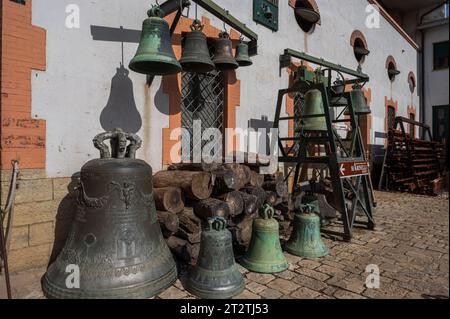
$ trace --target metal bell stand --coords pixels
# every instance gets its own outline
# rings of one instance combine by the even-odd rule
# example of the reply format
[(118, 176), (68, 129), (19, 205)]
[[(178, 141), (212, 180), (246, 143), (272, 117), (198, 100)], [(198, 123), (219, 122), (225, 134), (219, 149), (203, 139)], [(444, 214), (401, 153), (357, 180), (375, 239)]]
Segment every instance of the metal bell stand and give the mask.
[[(363, 223), (370, 229), (374, 229), (375, 223), (373, 217), (374, 208), (369, 166), (362, 141), (361, 133), (354, 109), (354, 101), (349, 93), (336, 94), (332, 89), (332, 72), (336, 72), (341, 75), (342, 80), (341, 85), (363, 84), (369, 81), (369, 77), (359, 71), (355, 71), (312, 56), (289, 49), (286, 49), (284, 53), (280, 58), (280, 70), (290, 65), (292, 57), (326, 68), (323, 72), (311, 72), (301, 67), (293, 87), (279, 91), (274, 124), (274, 128), (280, 128), (280, 122), (292, 120), (297, 121), (307, 118), (320, 117), (325, 117), (327, 132), (300, 132), (300, 136), (290, 137), (279, 137), (278, 142), (281, 153), (278, 162), (295, 164), (294, 187), (293, 193), (297, 188), (297, 183), (303, 164), (321, 164), (327, 166), (331, 177), (334, 200), (334, 208), (340, 212), (343, 224), (344, 234), (323, 228), (323, 232), (332, 235), (341, 235), (345, 241), (351, 240), (354, 223)], [(321, 91), (325, 114), (306, 116), (297, 115), (286, 117), (280, 117), (284, 96), (288, 94), (298, 93), (303, 94), (312, 89)], [(342, 139), (333, 127), (334, 123), (349, 123), (352, 129), (351, 138)], [(324, 146), (326, 155), (312, 156), (308, 154), (308, 148), (313, 145)], [(356, 221), (356, 211), (359, 206), (367, 218), (366, 222)], [(336, 96), (344, 98), (347, 103), (331, 103), (331, 99)], [(292, 141), (293, 145), (286, 152), (283, 141)], [(347, 107), (335, 118), (333, 109)], [(345, 119), (343, 115), (346, 108), (349, 112), (349, 116)], [(346, 194), (351, 200), (351, 205), (346, 204)], [(354, 79), (348, 80), (344, 78), (344, 74)]]

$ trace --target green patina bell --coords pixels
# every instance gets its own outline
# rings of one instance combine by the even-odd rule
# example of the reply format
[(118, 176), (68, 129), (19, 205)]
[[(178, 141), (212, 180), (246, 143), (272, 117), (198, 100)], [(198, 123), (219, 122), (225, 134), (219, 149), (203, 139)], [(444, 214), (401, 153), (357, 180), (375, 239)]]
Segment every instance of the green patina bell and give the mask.
[(328, 255), (328, 250), (322, 240), (320, 229), (321, 225), (320, 218), (316, 213), (312, 213), (313, 207), (310, 205), (303, 205), (303, 213), (296, 214), (293, 221), (294, 227), (291, 237), (284, 247), (286, 251), (294, 255), (310, 259), (316, 259)]
[(251, 66), (253, 63), (249, 55), (249, 49), (248, 44), (242, 41), (242, 38), (241, 41), (239, 45), (237, 46), (235, 59), (241, 67)]
[(208, 223), (205, 229), (202, 231), (201, 238), (200, 250), (196, 266), (189, 272), (185, 285), (186, 290), (195, 295), (201, 298), (208, 299), (228, 299), (241, 293), (244, 289), (245, 283), (244, 279), (235, 262), (232, 243), (232, 236), (230, 232), (226, 227), (227, 223), (223, 217), (213, 217), (208, 219)]
[(251, 242), (248, 250), (246, 256), (242, 259), (241, 264), (246, 268), (254, 272), (263, 273), (276, 273), (281, 272), (287, 269), (289, 265), (283, 253), (280, 242), (279, 235), (279, 223), (273, 218), (274, 210), (271, 206), (266, 204), (261, 211), (260, 218), (254, 220), (253, 225)]
[[(302, 119), (301, 124), (301, 129), (304, 131), (327, 131), (327, 126), (326, 122), (322, 97), (322, 93), (316, 89), (308, 91), (305, 95), (305, 105), (301, 116), (305, 116), (307, 117)], [(316, 115), (324, 115), (325, 116), (308, 117), (307, 116), (315, 116)]]
[(163, 19), (164, 13), (157, 5), (148, 11), (148, 18), (144, 21), (139, 46), (136, 54), (129, 64), (130, 69), (138, 73), (153, 75), (167, 75), (179, 73), (181, 70), (181, 65), (177, 60), (173, 51), (171, 37), (168, 23)]
[[(371, 111), (367, 104), (367, 101), (364, 95), (364, 93), (361, 86), (359, 85), (355, 85), (350, 93), (351, 99), (353, 102), (354, 113), (357, 115), (367, 115), (371, 113)], [(348, 108), (344, 114), (346, 115), (350, 115), (350, 113)]]

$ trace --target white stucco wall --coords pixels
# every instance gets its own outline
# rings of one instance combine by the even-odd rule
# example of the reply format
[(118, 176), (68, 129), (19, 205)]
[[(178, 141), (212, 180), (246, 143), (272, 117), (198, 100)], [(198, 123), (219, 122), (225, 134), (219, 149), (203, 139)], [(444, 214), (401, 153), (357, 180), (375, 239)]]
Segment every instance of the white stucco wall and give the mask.
[(425, 66), (425, 77), (424, 81), (425, 89), (425, 95), (424, 100), (425, 104), (425, 122), (432, 127), (433, 123), (433, 106), (449, 105), (449, 91), (448, 87), (449, 81), (449, 69), (439, 70), (433, 70), (433, 44), (449, 40), (449, 33), (448, 24), (442, 26), (425, 30), (424, 33), (425, 44), (424, 42)]
[[(33, 23), (47, 29), (47, 70), (43, 72), (33, 72), (33, 97), (32, 108), (33, 116), (47, 120), (47, 175), (52, 176), (68, 176), (77, 171), (85, 161), (98, 155), (91, 142), (92, 137), (103, 130), (99, 120), (102, 111), (107, 104), (110, 92), (111, 81), (121, 60), (121, 42), (93, 41), (91, 34), (91, 25), (140, 30), (149, 2), (142, 0), (127, 1), (119, 0), (102, 1), (94, 0), (33, 0)], [(249, 118), (259, 119), (265, 114), (271, 121), (274, 116), (277, 94), (277, 90), (288, 87), (288, 76), (284, 70), (279, 78), (279, 55), (287, 48), (303, 51), (352, 68), (357, 66), (350, 43), (350, 36), (356, 28), (365, 34), (371, 53), (362, 68), (372, 79), (368, 85), (372, 90), (372, 143), (384, 144), (382, 140), (374, 141), (374, 131), (383, 132), (385, 123), (385, 96), (399, 102), (399, 115), (407, 116), (407, 105), (420, 106), (417, 94), (410, 94), (406, 75), (412, 70), (417, 76), (417, 52), (382, 16), (380, 29), (369, 29), (365, 27), (367, 1), (358, 0), (317, 0), (323, 23), (311, 34), (306, 35), (297, 25), (293, 11), (286, 0), (280, 1), (280, 30), (275, 33), (253, 22), (252, 15), (252, 1), (228, 0), (216, 0), (216, 3), (227, 9), (259, 35), (259, 55), (253, 58), (253, 67), (237, 69), (237, 77), (241, 82), (241, 104), (237, 110), (237, 127), (247, 128)], [(150, 89), (146, 87), (145, 76), (130, 72), (129, 77), (133, 83), (134, 99), (142, 120), (142, 127), (138, 133), (145, 141), (137, 156), (146, 160), (158, 171), (162, 165), (162, 128), (168, 127), (167, 97), (160, 93), (160, 79), (156, 80)], [(68, 4), (78, 4), (81, 11), (81, 29), (66, 29), (65, 24), (65, 9)], [(385, 68), (386, 57), (393, 55), (401, 72), (393, 84), (389, 81)], [(137, 47), (136, 43), (124, 43), (124, 64), (126, 68)], [(214, 26), (222, 29), (222, 22), (199, 9), (199, 14), (210, 18)], [(194, 12), (191, 8), (191, 19)]]

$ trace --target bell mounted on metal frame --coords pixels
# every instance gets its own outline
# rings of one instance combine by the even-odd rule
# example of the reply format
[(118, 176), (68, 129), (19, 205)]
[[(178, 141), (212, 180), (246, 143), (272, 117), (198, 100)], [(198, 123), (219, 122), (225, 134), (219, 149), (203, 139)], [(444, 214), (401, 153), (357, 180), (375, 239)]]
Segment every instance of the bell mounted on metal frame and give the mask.
[[(115, 130), (97, 135), (94, 139), (94, 146), (100, 150), (101, 158), (92, 160), (85, 164), (81, 170), (76, 203), (76, 214), (64, 247), (57, 258), (49, 267), (42, 281), (44, 295), (49, 298), (64, 299), (100, 299), (149, 298), (163, 291), (172, 285), (177, 280), (177, 272), (175, 262), (162, 234), (156, 215), (152, 184), (152, 169), (146, 162), (134, 158), (136, 151), (143, 143), (137, 135), (123, 132), (120, 128)], [(79, 286), (75, 289), (67, 286), (68, 266), (77, 266), (79, 270)], [(104, 142), (110, 140), (111, 149)]]
[(215, 55), (213, 61), (215, 65), (217, 70), (223, 71), (230, 70), (234, 70), (238, 68), (239, 64), (233, 56), (232, 47), (232, 42), (228, 33), (226, 32), (221, 32), (218, 39), (216, 40), (215, 49)]
[(253, 63), (250, 58), (249, 53), (249, 49), (248, 44), (244, 42), (242, 38), (241, 39), (240, 44), (237, 46), (236, 51), (235, 60), (238, 62), (239, 66), (244, 67), (251, 66)]
[(284, 247), (286, 251), (294, 255), (310, 259), (316, 259), (328, 255), (328, 250), (322, 240), (320, 231), (321, 223), (320, 218), (317, 214), (312, 212), (313, 206), (307, 204), (302, 206), (303, 212), (295, 214), (293, 222), (293, 231), (289, 240)]
[(167, 75), (179, 73), (181, 70), (181, 65), (176, 59), (172, 45), (171, 37), (168, 23), (164, 19), (164, 13), (159, 6), (155, 6), (148, 11), (148, 18), (143, 23), (141, 38), (136, 54), (129, 64), (129, 68), (135, 72), (150, 75)]
[(266, 204), (262, 209), (260, 214), (260, 218), (253, 220), (252, 237), (247, 253), (241, 262), (242, 266), (243, 266), (251, 271), (261, 273), (278, 273), (287, 269), (289, 265), (283, 253), (280, 242), (279, 235), (279, 223), (273, 218), (274, 214), (274, 210), (271, 206)]
[(184, 71), (188, 72), (199, 73), (206, 73), (214, 70), (215, 66), (210, 56), (206, 35), (202, 32), (203, 26), (199, 20), (195, 20), (191, 26), (191, 32), (187, 33), (183, 41), (183, 49), (182, 56), (180, 60), (180, 63)]
[[(366, 98), (365, 97), (364, 92), (359, 84), (354, 84), (353, 89), (350, 93), (351, 101), (353, 101), (353, 105), (354, 111), (356, 115), (361, 116), (371, 114), (371, 109), (368, 107)], [(344, 114), (346, 115), (350, 115), (350, 113), (348, 108)]]
[(244, 289), (245, 281), (235, 262), (232, 243), (232, 236), (229, 230), (226, 229), (227, 221), (222, 217), (213, 217), (208, 219), (207, 224), (201, 235), (201, 240), (199, 256), (196, 266), (189, 272), (185, 285), (186, 290), (196, 296), (206, 299), (228, 299), (241, 293)]
[[(302, 112), (301, 116), (307, 116), (306, 118), (302, 118), (300, 128), (304, 131), (327, 131), (327, 123), (326, 123), (322, 94), (320, 90), (314, 89), (308, 91), (305, 95), (305, 105)], [(307, 117), (311, 115), (313, 117)]]

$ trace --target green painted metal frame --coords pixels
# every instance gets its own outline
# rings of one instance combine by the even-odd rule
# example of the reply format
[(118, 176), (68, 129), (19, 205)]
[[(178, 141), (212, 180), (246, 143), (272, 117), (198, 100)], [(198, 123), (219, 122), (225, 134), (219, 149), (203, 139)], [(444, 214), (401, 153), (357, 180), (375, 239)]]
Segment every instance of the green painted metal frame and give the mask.
[[(294, 180), (294, 186), (299, 177), (300, 170), (302, 165), (308, 163), (324, 164), (328, 166), (332, 181), (332, 186), (337, 196), (338, 210), (341, 213), (344, 231), (343, 236), (344, 240), (351, 240), (353, 226), (356, 222), (356, 208), (360, 205), (368, 220), (366, 224), (370, 230), (376, 225), (373, 216), (374, 198), (370, 180), (370, 176), (362, 176), (346, 178), (341, 178), (339, 170), (340, 163), (366, 161), (361, 132), (358, 123), (357, 116), (354, 111), (354, 104), (351, 94), (345, 92), (344, 96), (348, 101), (347, 105), (350, 115), (348, 119), (332, 119), (330, 99), (331, 93), (331, 72), (336, 71), (353, 76), (355, 79), (344, 81), (344, 85), (355, 83), (366, 83), (370, 78), (359, 70), (355, 71), (310, 55), (287, 49), (280, 58), (280, 70), (290, 62), (290, 56), (328, 68), (328, 78), (324, 81), (317, 83), (309, 83), (305, 86), (294, 85), (290, 88), (279, 91), (274, 123), (274, 128), (279, 128), (280, 121), (293, 119), (290, 117), (281, 117), (281, 111), (285, 95), (297, 92), (304, 93), (308, 90), (317, 89), (322, 93), (325, 115), (303, 116), (299, 118), (325, 117), (327, 126), (327, 134), (316, 137), (295, 137), (279, 138), (278, 143), (281, 153), (279, 157), (280, 162), (296, 164)], [(333, 129), (333, 123), (349, 122), (353, 130), (350, 149), (346, 150), (346, 157), (338, 156), (338, 145), (345, 149), (343, 142)], [(329, 152), (327, 156), (313, 157), (307, 156), (306, 148), (311, 144), (325, 144), (329, 144)], [(293, 141), (300, 142), (298, 156), (288, 156), (281, 141)], [(351, 207), (347, 207), (344, 193), (345, 185), (354, 195)], [(343, 235), (330, 231), (325, 231), (333, 235)]]
[(195, 3), (234, 29), (239, 32), (246, 37), (250, 39), (248, 43), (249, 47), (249, 53), (251, 57), (257, 54), (257, 47), (258, 35), (249, 28), (243, 23), (232, 15), (230, 14), (228, 10), (222, 8), (214, 2), (210, 0), (169, 0), (159, 5), (166, 15), (168, 15), (177, 11), (182, 11), (191, 5), (191, 1)]

